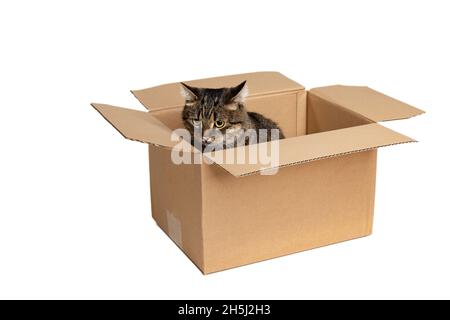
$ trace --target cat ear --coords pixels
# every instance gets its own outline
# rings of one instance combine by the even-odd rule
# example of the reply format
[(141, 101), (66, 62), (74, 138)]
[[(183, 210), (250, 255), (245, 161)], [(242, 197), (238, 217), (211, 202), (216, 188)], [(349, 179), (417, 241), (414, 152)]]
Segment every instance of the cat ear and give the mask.
[(229, 89), (230, 91), (230, 102), (239, 103), (244, 103), (246, 98), (248, 95), (248, 88), (246, 84), (246, 81), (243, 81), (243, 82), (236, 86)]
[(181, 92), (180, 90), (181, 95), (185, 98), (186, 101), (194, 101), (198, 99), (200, 93), (198, 88), (192, 87), (182, 82), (181, 83)]

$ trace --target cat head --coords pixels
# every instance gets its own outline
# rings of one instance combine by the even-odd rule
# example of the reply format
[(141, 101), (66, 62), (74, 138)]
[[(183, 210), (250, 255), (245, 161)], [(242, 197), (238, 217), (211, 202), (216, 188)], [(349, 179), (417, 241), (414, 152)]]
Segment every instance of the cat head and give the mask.
[(185, 126), (194, 137), (194, 131), (201, 132), (201, 142), (204, 146), (211, 144), (223, 144), (227, 138), (232, 138), (234, 133), (240, 132), (248, 127), (248, 116), (244, 104), (248, 91), (245, 81), (234, 87), (214, 89), (194, 87), (181, 83), (181, 93), (185, 100), (185, 105), (183, 110), (182, 117)]

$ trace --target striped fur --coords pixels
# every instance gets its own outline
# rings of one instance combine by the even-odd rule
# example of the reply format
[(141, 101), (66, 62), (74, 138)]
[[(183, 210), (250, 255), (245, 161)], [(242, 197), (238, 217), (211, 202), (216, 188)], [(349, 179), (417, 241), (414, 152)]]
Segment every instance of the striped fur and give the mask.
[[(280, 139), (285, 137), (276, 123), (260, 114), (252, 112), (247, 112), (245, 106), (245, 99), (248, 93), (245, 81), (235, 87), (214, 89), (193, 87), (183, 83), (181, 92), (185, 100), (185, 105), (182, 114), (182, 119), (185, 126), (190, 132), (193, 138), (197, 127), (197, 133), (201, 133), (198, 138), (204, 146), (211, 144), (219, 145), (226, 148), (231, 146), (241, 137), (245, 137), (245, 133), (250, 129), (258, 130), (261, 129), (278, 129)], [(249, 144), (249, 140), (245, 138), (245, 144)], [(194, 138), (191, 142), (194, 144)], [(220, 131), (221, 135), (217, 135)]]

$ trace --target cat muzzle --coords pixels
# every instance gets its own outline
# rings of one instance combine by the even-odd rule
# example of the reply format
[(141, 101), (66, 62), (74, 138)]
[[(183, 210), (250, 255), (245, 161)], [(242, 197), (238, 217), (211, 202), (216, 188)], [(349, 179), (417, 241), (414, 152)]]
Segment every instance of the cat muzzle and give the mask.
[(216, 137), (203, 137), (202, 140), (202, 142), (204, 145), (209, 144), (213, 142), (214, 142), (215, 138)]

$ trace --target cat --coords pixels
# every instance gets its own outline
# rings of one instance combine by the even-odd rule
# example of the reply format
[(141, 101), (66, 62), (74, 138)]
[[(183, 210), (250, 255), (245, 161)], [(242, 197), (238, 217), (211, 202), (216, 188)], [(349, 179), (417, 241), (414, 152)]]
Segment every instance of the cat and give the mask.
[(245, 101), (248, 94), (248, 89), (245, 81), (234, 87), (217, 89), (193, 87), (181, 82), (181, 93), (185, 100), (185, 104), (182, 113), (182, 120), (185, 127), (191, 134), (191, 144), (197, 147), (201, 146), (203, 151), (205, 148), (214, 149), (230, 148), (239, 145), (246, 145), (263, 141), (267, 141), (286, 138), (285, 137), (280, 127), (273, 121), (256, 112), (247, 112), (245, 105)]

